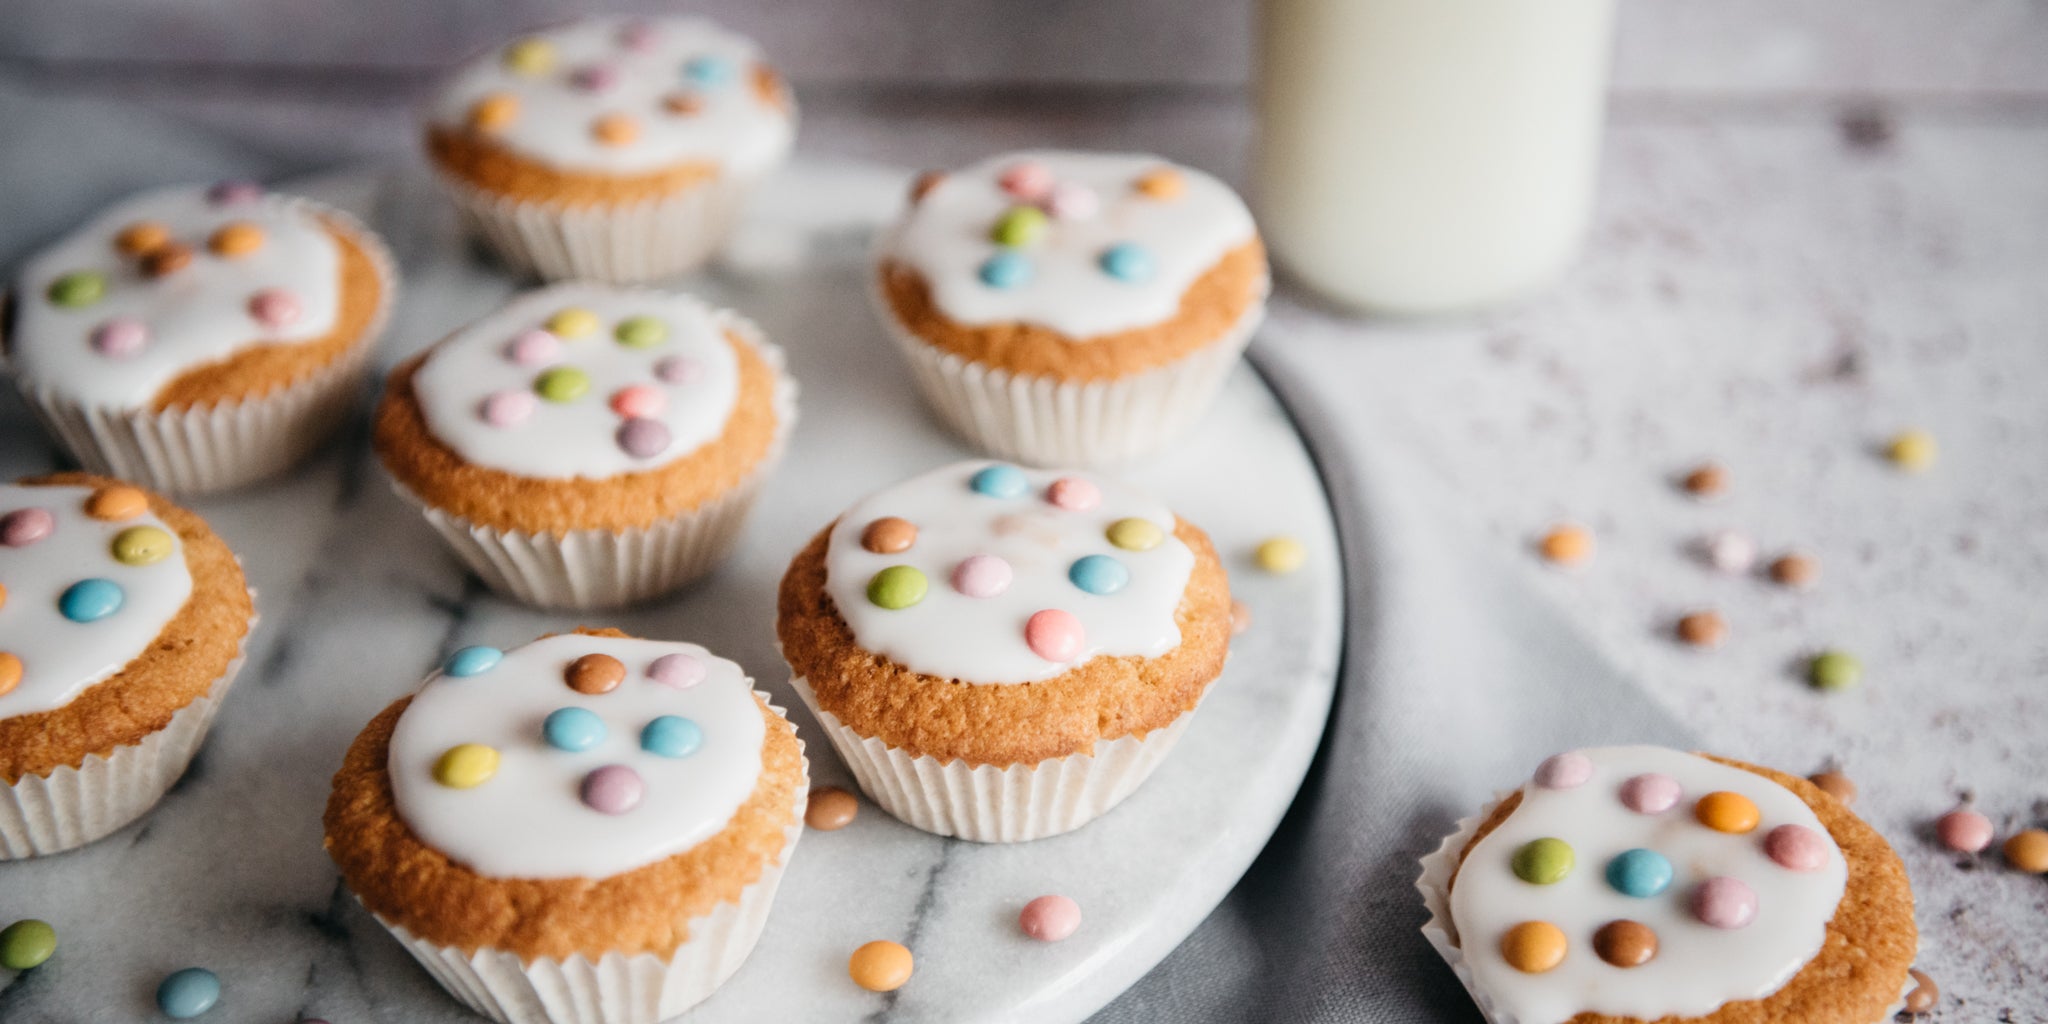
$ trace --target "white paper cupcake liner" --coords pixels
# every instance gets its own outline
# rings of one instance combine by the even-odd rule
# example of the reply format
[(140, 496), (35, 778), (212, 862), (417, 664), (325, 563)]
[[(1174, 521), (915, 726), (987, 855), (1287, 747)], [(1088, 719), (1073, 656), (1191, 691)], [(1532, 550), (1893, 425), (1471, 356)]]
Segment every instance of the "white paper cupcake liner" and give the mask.
[(178, 710), (164, 727), (107, 755), (89, 754), (78, 767), (60, 766), (48, 774), (26, 776), (0, 790), (0, 862), (62, 852), (91, 843), (125, 827), (154, 807), (182, 775), (203, 743), (227, 693), (246, 660), (246, 645), (258, 622), (253, 616), (235, 657), (206, 693)]
[[(803, 814), (809, 787), (808, 763), (805, 759), (792, 816), (781, 852), (754, 882), (742, 889), (735, 902), (726, 902), (688, 922), (686, 940), (668, 955), (607, 953), (595, 961), (579, 955), (563, 960), (542, 957), (527, 961), (510, 952), (486, 947), (473, 952), (427, 942), (381, 916), (377, 917), (446, 991), (476, 1012), (506, 1024), (651, 1024), (674, 1017), (705, 1000), (744, 963), (764, 928), (782, 876), (803, 830)], [(764, 702), (769, 695), (755, 691)]]
[(713, 569), (735, 546), (759, 491), (778, 465), (797, 417), (797, 384), (786, 373), (782, 350), (766, 341), (751, 321), (727, 311), (719, 311), (720, 324), (752, 345), (777, 376), (773, 400), (778, 424), (768, 451), (745, 478), (729, 491), (675, 517), (636, 530), (576, 530), (559, 534), (497, 529), (430, 506), (400, 484), (393, 484), (399, 495), (414, 504), (460, 558), (491, 590), (534, 607), (585, 610), (617, 608), (656, 597), (684, 586)]
[(862, 736), (820, 707), (806, 678), (794, 677), (793, 684), (864, 791), (879, 807), (908, 825), (935, 834), (988, 843), (1022, 842), (1063, 834), (1089, 823), (1131, 795), (1165, 759), (1193, 718), (1194, 709), (1151, 733), (1098, 742), (1092, 754), (1079, 754), (999, 768), (909, 754), (876, 738)]
[(548, 280), (589, 279), (619, 284), (644, 282), (684, 274), (704, 264), (729, 237), (762, 174), (738, 175), (727, 172), (667, 197), (617, 205), (565, 206), (515, 199), (488, 192), (445, 172), (435, 174), (469, 232), (484, 241), (511, 270)]
[(361, 393), (362, 373), (389, 318), (399, 284), (394, 262), (381, 240), (350, 215), (307, 199), (297, 201), (349, 232), (373, 262), (380, 280), (380, 304), (357, 341), (340, 357), (307, 378), (260, 398), (162, 411), (85, 405), (67, 397), (50, 384), (24, 379), (16, 381), (31, 411), (88, 471), (132, 481), (162, 492), (188, 496), (230, 490), (279, 474), (307, 456), (345, 421)]
[(995, 456), (1042, 466), (1092, 467), (1125, 462), (1160, 449), (1186, 431), (1206, 413), (1264, 317), (1264, 301), (1255, 304), (1223, 337), (1179, 360), (1148, 371), (1112, 380), (1066, 382), (1056, 378), (1022, 375), (965, 359), (928, 343), (900, 323), (885, 300), (878, 300), (885, 323), (912, 367), (922, 393), (943, 421), (967, 441)]

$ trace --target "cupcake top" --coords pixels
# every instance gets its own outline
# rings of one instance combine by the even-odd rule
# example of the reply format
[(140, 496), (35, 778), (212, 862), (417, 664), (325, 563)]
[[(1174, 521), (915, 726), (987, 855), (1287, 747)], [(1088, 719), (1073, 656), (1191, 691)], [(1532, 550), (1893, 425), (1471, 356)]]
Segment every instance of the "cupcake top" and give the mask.
[(1043, 326), (1077, 341), (1147, 326), (1174, 318), (1189, 287), (1232, 251), (1255, 239), (1254, 222), (1242, 201), (1226, 184), (1203, 172), (1149, 155), (1037, 151), (997, 155), (965, 169), (921, 178), (910, 208), (880, 245), (883, 261), (912, 269), (927, 283), (935, 308), (957, 324), (982, 325), (1018, 322)]
[(0, 483), (0, 720), (63, 708), (91, 686), (110, 677), (148, 650), (192, 594), (193, 579), (178, 532), (150, 511), (148, 495), (131, 486), (33, 486)]
[(546, 637), (508, 651), (475, 646), (458, 651), (424, 684), (399, 717), (389, 745), (388, 770), (396, 813), (420, 840), (482, 876), (531, 879), (600, 878), (621, 874), (691, 849), (724, 828), (753, 792), (762, 770), (764, 716), (743, 669), (695, 644), (573, 634)]
[(1134, 488), (1096, 475), (1071, 471), (1029, 470), (1000, 462), (968, 461), (934, 470), (876, 493), (850, 508), (831, 529), (825, 557), (825, 589), (859, 646), (922, 674), (974, 684), (1026, 683), (1057, 676), (1098, 656), (1157, 657), (1182, 641), (1175, 614), (1195, 563), (1195, 553), (1176, 535), (1173, 511)]
[(316, 208), (296, 198), (266, 192), (251, 183), (230, 182), (208, 187), (176, 187), (150, 191), (125, 200), (29, 261), (20, 273), (9, 357), (22, 379), (53, 388), (81, 404), (123, 408), (146, 407), (165, 386), (184, 373), (262, 345), (308, 343), (334, 333), (342, 312), (343, 255), (331, 229)]
[(1528, 1024), (1552, 1024), (1586, 1013), (1648, 1019), (1703, 1016), (1730, 1002), (1758, 999), (1774, 994), (1819, 953), (1847, 883), (1848, 863), (1828, 829), (1799, 795), (1768, 778), (1695, 755), (1653, 746), (1578, 750), (1549, 759), (1519, 792), (1519, 805), (1469, 849), (1454, 879), (1449, 908), (1474, 982), (1501, 1015)]
[(686, 295), (572, 282), (529, 293), (435, 345), (412, 379), (426, 428), (466, 462), (533, 479), (602, 478), (646, 469), (682, 458), (719, 436), (738, 401), (740, 368), (727, 334), (735, 318)]
[(740, 173), (758, 172), (780, 160), (792, 143), (794, 126), (786, 91), (753, 42), (702, 19), (594, 17), (525, 36), (464, 65), (433, 101), (428, 115), (435, 129), (478, 133), (497, 142), (516, 155), (556, 169), (622, 175), (652, 172), (687, 163), (710, 162)]

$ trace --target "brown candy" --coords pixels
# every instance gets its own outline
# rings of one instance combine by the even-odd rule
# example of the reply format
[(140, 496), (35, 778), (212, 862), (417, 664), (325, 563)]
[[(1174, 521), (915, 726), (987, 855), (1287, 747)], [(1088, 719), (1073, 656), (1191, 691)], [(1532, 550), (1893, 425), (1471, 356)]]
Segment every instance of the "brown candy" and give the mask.
[(1682, 487), (1692, 496), (1703, 499), (1715, 498), (1724, 494), (1728, 487), (1728, 474), (1726, 468), (1717, 463), (1709, 462), (1701, 465), (1691, 471), (1683, 478)]
[(692, 116), (701, 112), (704, 106), (704, 100), (692, 93), (672, 93), (663, 98), (663, 107), (669, 113), (682, 116)]
[(1654, 959), (1658, 951), (1658, 937), (1652, 928), (1635, 921), (1623, 919), (1609, 922), (1598, 929), (1593, 938), (1594, 949), (1601, 959), (1615, 967), (1626, 968), (1638, 967)]
[(144, 254), (141, 261), (141, 268), (145, 276), (152, 278), (164, 277), (183, 269), (192, 262), (194, 255), (190, 247), (180, 243), (167, 241)]
[(917, 526), (899, 517), (890, 516), (874, 520), (862, 531), (861, 544), (865, 550), (880, 554), (895, 554), (907, 550), (914, 544), (918, 534)]
[(855, 819), (859, 809), (858, 798), (840, 787), (822, 786), (810, 790), (805, 813), (805, 823), (811, 829), (821, 831), (835, 831), (845, 827)]
[(1691, 646), (1705, 648), (1717, 647), (1726, 639), (1728, 628), (1726, 621), (1719, 613), (1711, 610), (1705, 610), (1688, 614), (1680, 618), (1676, 625), (1676, 633), (1681, 640)]
[(605, 654), (590, 654), (579, 657), (571, 663), (565, 673), (565, 678), (568, 685), (577, 692), (589, 695), (598, 695), (608, 693), (617, 688), (626, 677), (626, 668), (619, 659)]
[(1813, 775), (1808, 780), (1846, 806), (1855, 802), (1858, 791), (1852, 780), (1842, 772), (1835, 770), (1828, 770)]
[(1810, 587), (1817, 582), (1821, 570), (1818, 560), (1809, 555), (1797, 552), (1793, 552), (1780, 556), (1771, 563), (1768, 570), (1771, 579), (1781, 585), (1798, 588)]
[(911, 188), (910, 197), (913, 204), (921, 201), (934, 189), (946, 179), (945, 171), (926, 171), (919, 174), (915, 179)]
[(1938, 986), (1927, 974), (1917, 968), (1912, 968), (1909, 973), (1915, 984), (1905, 998), (1904, 1007), (1907, 1011), (1916, 1014), (1926, 1013), (1932, 1010), (1938, 1002), (1940, 994)]

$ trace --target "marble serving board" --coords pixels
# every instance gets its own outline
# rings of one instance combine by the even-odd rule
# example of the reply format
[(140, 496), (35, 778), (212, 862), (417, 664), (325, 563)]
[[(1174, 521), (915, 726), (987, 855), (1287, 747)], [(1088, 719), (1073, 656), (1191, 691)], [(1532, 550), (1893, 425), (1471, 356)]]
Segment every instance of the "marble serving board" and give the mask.
[[(0, 1019), (12, 1024), (77, 1024), (158, 1019), (151, 993), (167, 971), (198, 964), (219, 973), (225, 993), (206, 1021), (442, 1024), (479, 1019), (444, 994), (349, 896), (322, 850), (320, 817), (331, 774), (360, 725), (463, 644), (509, 645), (583, 623), (700, 642), (743, 663), (789, 712), (806, 741), (814, 784), (854, 785), (789, 686), (772, 634), (776, 585), (789, 557), (839, 510), (878, 485), (970, 453), (931, 421), (867, 305), (867, 250), (874, 228), (894, 210), (909, 174), (867, 166), (802, 162), (769, 185), (722, 263), (682, 285), (752, 316), (785, 351), (801, 387), (801, 416), (787, 460), (766, 490), (738, 553), (711, 577), (673, 598), (622, 614), (554, 614), (522, 608), (487, 594), (397, 497), (367, 447), (367, 405), (330, 449), (289, 479), (192, 503), (241, 554), (263, 615), (244, 671), (208, 743), (184, 780), (145, 819), (79, 852), (0, 866), (0, 919), (46, 918), (61, 935), (57, 957), (0, 991)], [(1058, 1022), (1085, 1019), (1179, 944), (1236, 882), (1273, 831), (1307, 771), (1332, 701), (1344, 624), (1338, 542), (1318, 473), (1285, 411), (1248, 367), (1232, 378), (1216, 410), (1181, 446), (1124, 471), (1212, 534), (1253, 621), (1172, 758), (1122, 807), (1075, 833), (1030, 844), (990, 846), (940, 838), (903, 826), (869, 803), (845, 830), (807, 833), (797, 848), (766, 932), (749, 962), (688, 1021)], [(385, 368), (500, 303), (519, 286), (470, 251), (418, 169), (301, 182), (297, 189), (357, 213), (388, 237), (404, 269), (406, 290), (379, 359)], [(847, 979), (847, 955), (870, 939), (899, 940), (917, 954), (915, 977), (895, 994), (868, 993)], [(0, 475), (10, 478), (63, 465), (11, 393), (0, 399)], [(1023, 903), (1045, 892), (1071, 895), (1084, 911), (1079, 933), (1056, 945), (1025, 939), (1015, 922)], [(1275, 533), (1302, 538), (1311, 554), (1303, 570), (1277, 577), (1253, 566), (1252, 547)]]

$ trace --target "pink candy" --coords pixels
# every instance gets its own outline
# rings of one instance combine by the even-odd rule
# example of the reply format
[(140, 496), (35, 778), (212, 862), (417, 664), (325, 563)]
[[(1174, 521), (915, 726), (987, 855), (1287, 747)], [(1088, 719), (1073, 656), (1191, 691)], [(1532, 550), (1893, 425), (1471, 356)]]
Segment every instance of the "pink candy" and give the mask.
[(585, 776), (580, 786), (580, 797), (586, 805), (602, 813), (614, 815), (627, 813), (639, 805), (645, 795), (645, 783), (641, 776), (630, 767), (615, 764), (598, 767)]
[(707, 668), (701, 660), (687, 653), (677, 653), (662, 656), (651, 663), (647, 671), (650, 679), (659, 684), (679, 689), (687, 689), (703, 681), (707, 675)]
[(625, 421), (616, 433), (617, 444), (628, 454), (637, 458), (651, 458), (669, 448), (672, 438), (668, 427), (659, 420), (644, 418), (634, 418)]
[(207, 200), (214, 205), (235, 205), (255, 201), (263, 195), (263, 188), (255, 182), (241, 180), (229, 180), (216, 183), (208, 189)]
[(508, 390), (494, 392), (484, 400), (480, 413), (486, 422), (495, 427), (508, 427), (524, 421), (530, 417), (537, 408), (537, 398), (525, 390)]
[(1757, 554), (1757, 545), (1748, 536), (1737, 532), (1723, 530), (1710, 535), (1702, 541), (1702, 550), (1710, 564), (1719, 571), (1732, 575), (1746, 573), (1753, 567)]
[(1826, 864), (1828, 859), (1828, 843), (1816, 830), (1796, 824), (1785, 824), (1772, 829), (1766, 836), (1764, 846), (1766, 854), (1778, 865), (1792, 871), (1808, 872), (1818, 870)]
[(952, 574), (952, 582), (956, 590), (969, 597), (980, 598), (994, 597), (1005, 591), (1013, 581), (1013, 570), (1009, 563), (1000, 557), (978, 553), (960, 562)]
[(517, 365), (528, 366), (541, 364), (554, 358), (561, 346), (559, 339), (549, 332), (539, 329), (531, 329), (518, 334), (506, 347), (506, 355)]
[(658, 415), (665, 406), (667, 398), (665, 393), (650, 385), (630, 385), (614, 393), (610, 400), (610, 408), (620, 416), (629, 418), (650, 417)]
[(1055, 662), (1066, 662), (1075, 658), (1081, 651), (1086, 633), (1078, 618), (1068, 612), (1058, 609), (1046, 609), (1032, 614), (1025, 625), (1025, 640), (1030, 649), (1044, 659)]
[(1634, 776), (1624, 782), (1620, 791), (1620, 797), (1624, 805), (1633, 811), (1643, 814), (1660, 814), (1674, 806), (1684, 794), (1681, 785), (1672, 777), (1658, 773), (1647, 773)]
[(0, 518), (0, 544), (9, 547), (23, 547), (38, 542), (51, 534), (55, 528), (55, 518), (48, 510), (41, 508), (24, 508), (11, 512)]
[(264, 326), (275, 329), (287, 326), (298, 320), (303, 312), (298, 298), (290, 292), (282, 289), (267, 289), (259, 292), (250, 299), (248, 308), (252, 316)]
[(1048, 489), (1046, 497), (1049, 502), (1057, 507), (1071, 511), (1087, 511), (1099, 505), (1101, 498), (1100, 489), (1091, 481), (1076, 477), (1062, 477), (1054, 481)]
[(1077, 182), (1062, 182), (1053, 187), (1045, 203), (1046, 211), (1059, 220), (1085, 220), (1093, 217), (1100, 211), (1100, 199), (1092, 188)]
[(1572, 751), (1555, 755), (1545, 760), (1537, 769), (1534, 778), (1535, 784), (1547, 789), (1573, 789), (1590, 780), (1593, 770), (1592, 762), (1583, 754)]
[(686, 357), (677, 356), (664, 359), (653, 368), (657, 377), (665, 382), (675, 384), (690, 384), (701, 376), (703, 368), (696, 360)]
[(1751, 887), (1738, 879), (1726, 876), (1717, 876), (1708, 879), (1694, 890), (1690, 902), (1692, 911), (1699, 920), (1712, 927), (1729, 930), (1744, 928), (1754, 920), (1758, 907), (1758, 897)]
[(1964, 853), (1978, 853), (1990, 845), (1995, 833), (1994, 824), (1984, 815), (1968, 808), (1958, 808), (1942, 816), (1936, 823), (1937, 837), (1944, 846), (1954, 851)]
[(635, 21), (629, 23), (622, 28), (618, 37), (619, 44), (624, 48), (631, 51), (645, 51), (653, 46), (657, 37), (654, 28), (649, 22)]
[(1027, 936), (1041, 941), (1054, 942), (1068, 938), (1077, 930), (1081, 922), (1081, 912), (1076, 901), (1062, 895), (1044, 895), (1029, 901), (1019, 915), (1019, 926)]
[(1027, 202), (1034, 202), (1046, 197), (1054, 186), (1052, 172), (1043, 164), (1033, 161), (1024, 161), (1010, 166), (1000, 175), (999, 182), (1002, 189), (1011, 195)]
[(586, 91), (596, 92), (608, 90), (618, 82), (618, 72), (608, 65), (589, 65), (578, 69), (571, 74), (571, 83), (577, 87)]
[(149, 341), (149, 333), (146, 325), (139, 319), (124, 316), (111, 319), (102, 324), (94, 331), (91, 342), (96, 352), (110, 358), (125, 358), (141, 350)]

